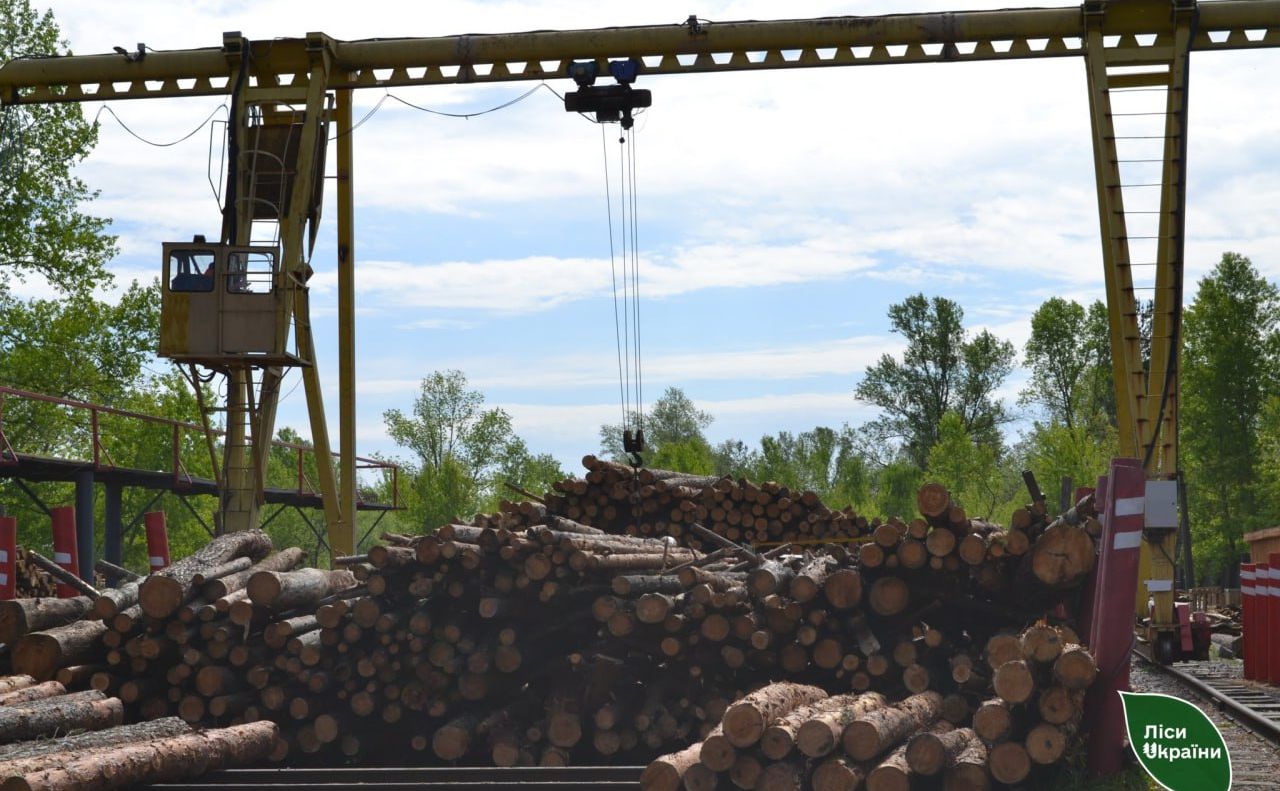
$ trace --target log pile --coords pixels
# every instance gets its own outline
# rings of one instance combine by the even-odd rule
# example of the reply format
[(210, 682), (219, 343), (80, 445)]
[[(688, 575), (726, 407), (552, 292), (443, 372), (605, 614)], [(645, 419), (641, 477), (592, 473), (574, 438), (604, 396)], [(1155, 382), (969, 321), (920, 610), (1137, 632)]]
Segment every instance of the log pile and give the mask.
[(707, 539), (694, 534), (689, 527), (696, 523), (733, 542), (760, 546), (794, 542), (813, 543), (850, 540), (866, 535), (876, 524), (846, 508), (837, 510), (826, 507), (814, 491), (793, 491), (774, 482), (755, 483), (745, 478), (688, 475), (671, 471), (634, 468), (588, 455), (584, 457), (585, 478), (557, 481), (542, 502), (503, 502), (501, 514), (478, 519), (478, 525), (509, 528), (541, 523), (546, 517), (560, 517), (610, 533), (649, 537), (671, 537), (694, 549), (716, 549)]
[(15, 595), (19, 598), (36, 598), (55, 597), (57, 593), (57, 584), (50, 576), (37, 565), (26, 548), (19, 546), (16, 554), (15, 575)]
[[(0, 677), (0, 687), (15, 690), (0, 695), (0, 788), (4, 791), (65, 791), (124, 788), (137, 784), (176, 781), (197, 777), (209, 771), (255, 764), (266, 759), (277, 739), (275, 724), (264, 721), (224, 728), (196, 731), (180, 719), (173, 717), (121, 726), (122, 706), (119, 698), (107, 698), (99, 691), (42, 695), (58, 682), (37, 683), (29, 676)], [(18, 699), (27, 692), (28, 700)]]
[[(648, 762), (659, 754), (686, 787), (714, 787), (719, 777), (749, 789), (823, 780), (824, 787), (898, 788), (915, 774), (1014, 777), (1023, 751), (1030, 765), (1055, 761), (1070, 738), (1091, 661), (1067, 626), (1042, 619), (1082, 579), (1082, 562), (1043, 578), (1037, 571), (1037, 551), (1058, 521), (1084, 533), (1081, 521), (1037, 517), (1011, 530), (967, 518), (940, 486), (920, 490), (921, 518), (869, 523), (763, 484), (755, 490), (806, 509), (807, 538), (831, 530), (867, 535), (863, 545), (787, 543), (766, 549), (735, 542), (709, 502), (747, 490), (745, 483), (657, 478), (620, 501), (647, 514), (643, 502), (666, 493), (667, 518), (627, 528), (602, 510), (570, 519), (570, 502), (526, 503), (424, 536), (388, 535), (365, 555), (336, 559), (342, 571), (300, 568), (301, 549), (274, 549), (258, 531), (226, 535), (162, 572), (89, 598), (0, 603), (0, 624), (20, 672), (118, 698), (129, 722), (175, 717), (202, 727), (235, 727), (266, 720), (275, 723), (269, 757), (290, 763), (446, 761), (510, 766)], [(594, 488), (621, 483), (617, 466), (596, 462)], [(671, 519), (672, 501), (694, 504), (689, 521)], [(1003, 732), (986, 724), (997, 707), (1010, 715)], [(609, 529), (585, 523), (610, 519)]]

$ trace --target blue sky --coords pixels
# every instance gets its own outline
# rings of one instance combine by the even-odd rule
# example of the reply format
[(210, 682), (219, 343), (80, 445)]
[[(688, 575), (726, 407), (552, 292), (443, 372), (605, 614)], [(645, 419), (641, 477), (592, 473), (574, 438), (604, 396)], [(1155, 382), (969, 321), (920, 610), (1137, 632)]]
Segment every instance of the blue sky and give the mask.
[[(1052, 294), (1084, 301), (1102, 297), (1102, 275), (1083, 62), (1073, 58), (1037, 61), (855, 68), (642, 78), (655, 103), (637, 125), (645, 394), (676, 384), (715, 415), (712, 440), (863, 421), (874, 413), (851, 396), (862, 371), (880, 354), (900, 348), (884, 317), (887, 305), (917, 291), (950, 296), (963, 304), (969, 322), (1022, 345), (1033, 308)], [(388, 100), (356, 133), (359, 451), (400, 454), (382, 430), (382, 411), (409, 406), (422, 376), (436, 369), (461, 368), (491, 403), (507, 408), (532, 449), (554, 453), (571, 470), (582, 454), (596, 450), (598, 425), (619, 415), (599, 130), (541, 91), (509, 109), (464, 121), (428, 115)], [(142, 41), (157, 49), (218, 45), (225, 29), (260, 39), (321, 30), (340, 38), (679, 22), (691, 11), (686, 3), (364, 3), (357, 14), (338, 3), (122, 2), (67, 1), (52, 5), (76, 52), (100, 52)], [(1227, 249), (1245, 252), (1273, 279), (1280, 271), (1280, 90), (1257, 87), (1280, 85), (1280, 51), (1197, 54), (1192, 62), (1188, 269), (1197, 278)], [(210, 138), (207, 129), (171, 149), (146, 147), (105, 116), (100, 144), (82, 172), (102, 194), (94, 210), (114, 217), (122, 252), (113, 266), (122, 279), (156, 275), (160, 242), (218, 231), (217, 207), (208, 184)], [(332, 194), (316, 252), (313, 302), (331, 431), (336, 433), (336, 356)], [(952, 2), (705, 2), (695, 11), (712, 20), (952, 9)], [(113, 110), (141, 136), (168, 141), (186, 134), (223, 101), (212, 98), (116, 103)], [(529, 89), (521, 84), (394, 90), (409, 101), (457, 113), (491, 107)], [(283, 402), (278, 423), (307, 431), (301, 387)], [(1010, 404), (1027, 377), (1019, 370), (1003, 391)], [(379, 91), (359, 95), (357, 118), (378, 103)], [(974, 0), (958, 5), (978, 9), (1005, 5)]]

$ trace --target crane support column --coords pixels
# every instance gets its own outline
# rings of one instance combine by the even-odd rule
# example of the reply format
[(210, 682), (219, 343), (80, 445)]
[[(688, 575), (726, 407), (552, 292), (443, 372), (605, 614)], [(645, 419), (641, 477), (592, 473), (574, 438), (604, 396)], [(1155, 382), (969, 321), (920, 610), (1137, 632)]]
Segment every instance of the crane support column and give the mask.
[(336, 123), (337, 241), (339, 349), (339, 431), (340, 449), (339, 496), (344, 522), (343, 535), (336, 535), (331, 525), (329, 539), (334, 555), (355, 553), (357, 491), (356, 468), (355, 314), (354, 275), (355, 248), (353, 173), (353, 150), (352, 89), (341, 89), (336, 92), (335, 119)]
[[(1121, 455), (1141, 459), (1148, 478), (1174, 478), (1177, 474), (1177, 367), (1179, 359), (1185, 213), (1186, 140), (1188, 57), (1195, 38), (1198, 7), (1194, 0), (1136, 0), (1124, 3), (1085, 3), (1085, 49), (1112, 353)], [(1146, 531), (1140, 553), (1139, 580), (1134, 609), (1139, 618), (1151, 617), (1150, 639), (1163, 629), (1174, 628), (1173, 585), (1177, 530), (1154, 529)], [(1143, 140), (1152, 135), (1119, 135), (1116, 129), (1115, 116), (1134, 114), (1113, 112), (1113, 99), (1128, 92), (1150, 93), (1164, 91), (1163, 113), (1150, 112), (1143, 115), (1163, 115), (1159, 178), (1135, 176), (1141, 163), (1153, 160), (1144, 152), (1126, 159), (1117, 141)], [(1154, 269), (1149, 358), (1142, 352), (1141, 307), (1135, 296), (1134, 267)], [(1153, 47), (1126, 47), (1123, 34), (1114, 48), (1105, 43), (1111, 31), (1142, 22), (1158, 31)], [(1158, 211), (1135, 211), (1125, 206), (1125, 190), (1158, 187)], [(1158, 219), (1152, 232), (1131, 227), (1153, 213)], [(1148, 244), (1151, 252), (1132, 260), (1131, 241)]]

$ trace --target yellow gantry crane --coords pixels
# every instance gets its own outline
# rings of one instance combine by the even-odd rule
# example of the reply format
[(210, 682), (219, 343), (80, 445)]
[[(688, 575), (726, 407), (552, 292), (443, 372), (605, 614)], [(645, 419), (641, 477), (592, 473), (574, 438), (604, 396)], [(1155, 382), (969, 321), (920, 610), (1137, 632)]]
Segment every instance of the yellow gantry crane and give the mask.
[[(188, 366), (199, 388), (202, 368), (227, 376), (226, 442), (221, 470), (224, 529), (256, 526), (281, 379), (290, 366), (302, 369), (331, 546), (336, 555), (352, 551), (355, 508), (354, 262), (351, 95), (355, 89), (565, 79), (588, 62), (605, 75), (611, 62), (634, 61), (641, 77), (690, 73), (1072, 57), (1083, 59), (1090, 109), (1100, 225), (1122, 455), (1143, 459), (1149, 479), (1173, 479), (1177, 473), (1178, 376), (1183, 285), (1188, 79), (1191, 52), (1280, 47), (1280, 0), (1091, 0), (1073, 7), (711, 23), (692, 17), (680, 24), (563, 31), (341, 41), (317, 32), (301, 38), (252, 41), (227, 33), (218, 48), (14, 60), (0, 68), (0, 107), (24, 104), (219, 95), (231, 97), (228, 182), (221, 239), (165, 245), (162, 354)], [(307, 281), (320, 209), (327, 139), (337, 141), (340, 469), (333, 469), (311, 328)], [(1148, 595), (1155, 601), (1154, 627), (1165, 630), (1172, 624), (1174, 524), (1147, 530), (1137, 609), (1146, 616)], [(1130, 92), (1151, 92), (1163, 103), (1151, 114), (1164, 122), (1153, 152), (1131, 160), (1123, 151), (1131, 136), (1117, 133), (1115, 103)], [(1135, 185), (1158, 191), (1157, 208), (1140, 212), (1124, 204)], [(1154, 162), (1159, 178), (1139, 185), (1124, 182), (1127, 163)], [(1134, 269), (1155, 273), (1149, 308), (1134, 296)], [(1140, 308), (1151, 310), (1150, 356), (1141, 352)]]

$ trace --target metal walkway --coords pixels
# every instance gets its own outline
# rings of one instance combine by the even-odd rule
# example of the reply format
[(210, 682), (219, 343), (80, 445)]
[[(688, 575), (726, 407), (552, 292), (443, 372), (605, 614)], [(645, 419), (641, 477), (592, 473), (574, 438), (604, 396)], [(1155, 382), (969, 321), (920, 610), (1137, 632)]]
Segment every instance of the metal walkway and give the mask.
[(543, 788), (558, 791), (638, 791), (641, 766), (616, 767), (510, 768), (470, 767), (386, 768), (246, 769), (211, 773), (191, 781), (150, 785), (143, 788), (170, 791), (224, 791), (228, 789), (375, 789), (379, 791), (409, 791), (413, 789), (457, 789), (466, 791)]

